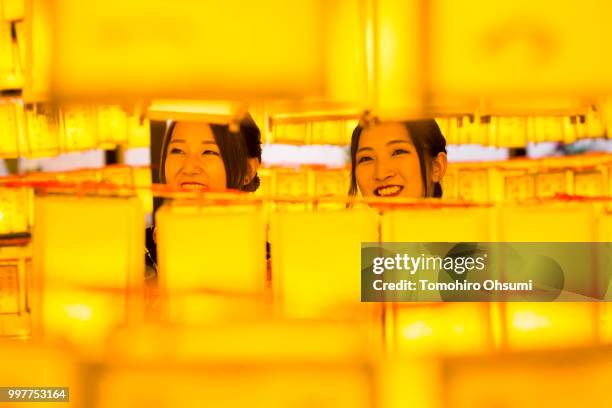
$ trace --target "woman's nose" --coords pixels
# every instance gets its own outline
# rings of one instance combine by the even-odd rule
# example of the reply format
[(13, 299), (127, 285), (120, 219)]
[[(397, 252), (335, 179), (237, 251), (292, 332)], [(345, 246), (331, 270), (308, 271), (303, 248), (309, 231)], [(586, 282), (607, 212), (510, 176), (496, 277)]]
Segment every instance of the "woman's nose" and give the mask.
[(182, 171), (186, 174), (198, 174), (202, 172), (203, 168), (200, 161), (200, 157), (195, 155), (188, 155), (185, 159), (184, 165)]
[(392, 166), (386, 163), (380, 162), (376, 163), (375, 176), (376, 181), (382, 181), (386, 179), (390, 178), (394, 176), (395, 172)]

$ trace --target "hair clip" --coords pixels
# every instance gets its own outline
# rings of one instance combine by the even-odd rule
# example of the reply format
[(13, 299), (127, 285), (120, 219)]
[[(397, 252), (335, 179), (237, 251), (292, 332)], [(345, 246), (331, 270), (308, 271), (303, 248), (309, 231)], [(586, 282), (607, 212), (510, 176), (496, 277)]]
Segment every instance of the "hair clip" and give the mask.
[(240, 120), (236, 119), (232, 119), (229, 124), (229, 131), (232, 133), (239, 133), (240, 129)]
[(359, 127), (364, 128), (366, 128), (370, 126), (379, 122), (379, 119), (375, 116), (368, 110), (365, 110), (359, 120)]
[(239, 105), (234, 111), (229, 123), (229, 131), (232, 133), (239, 133), (241, 124), (244, 119), (248, 116), (248, 108), (244, 105)]

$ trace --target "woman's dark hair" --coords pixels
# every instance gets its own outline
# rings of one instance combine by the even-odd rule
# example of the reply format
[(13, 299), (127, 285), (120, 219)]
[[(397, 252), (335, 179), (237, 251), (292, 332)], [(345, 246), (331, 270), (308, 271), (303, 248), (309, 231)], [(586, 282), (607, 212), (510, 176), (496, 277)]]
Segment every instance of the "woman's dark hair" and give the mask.
[[(424, 194), (425, 197), (442, 197), (442, 188), (439, 182), (435, 182), (433, 186), (433, 190), (430, 189), (428, 179), (430, 165), (430, 161), (440, 153), (446, 153), (446, 141), (439, 128), (435, 120), (431, 119), (421, 120), (399, 122), (405, 127), (410, 138), (417, 152), (419, 160)], [(351, 141), (351, 170), (349, 195), (354, 196), (357, 194), (356, 167), (356, 156), (360, 137), (364, 128), (359, 124), (353, 131)]]
[[(244, 180), (248, 173), (248, 159), (253, 158), (257, 158), (261, 163), (261, 156), (262, 152), (261, 143), (261, 134), (259, 129), (250, 115), (239, 121), (239, 128), (238, 132), (232, 132), (229, 125), (213, 124), (209, 124), (214, 138), (219, 148), (221, 156), (223, 160), (227, 178), (227, 188), (250, 192), (256, 191), (260, 184), (260, 179), (256, 173), (254, 177), (248, 184), (244, 185)], [(163, 138), (159, 170), (159, 179), (161, 183), (166, 183), (165, 170), (165, 164), (168, 146), (175, 128), (177, 122), (173, 121), (169, 121)]]

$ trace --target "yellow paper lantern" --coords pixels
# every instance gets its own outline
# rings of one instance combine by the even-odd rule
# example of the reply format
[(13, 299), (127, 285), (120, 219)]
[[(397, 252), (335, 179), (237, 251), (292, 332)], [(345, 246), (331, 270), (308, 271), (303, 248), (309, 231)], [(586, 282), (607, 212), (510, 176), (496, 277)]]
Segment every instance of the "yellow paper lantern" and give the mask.
[(360, 247), (362, 242), (378, 242), (376, 214), (370, 210), (345, 210), (296, 213), (278, 212), (271, 215), (270, 227), (273, 279), (276, 300), (283, 314), (290, 316), (303, 317), (328, 316), (345, 308), (354, 309), (360, 305)]
[(401, 304), (394, 306), (386, 317), (392, 321), (385, 326), (393, 330), (392, 351), (401, 355), (454, 355), (487, 353), (493, 349), (493, 337), (489, 307), (488, 303), (441, 303), (439, 304)]
[[(161, 208), (156, 215), (158, 247), (159, 282), (161, 290), (166, 300), (166, 312), (169, 319), (175, 321), (205, 321), (216, 317), (212, 310), (223, 310), (237, 302), (262, 301), (266, 282), (266, 250), (265, 231), (261, 209), (252, 205), (216, 206), (201, 206), (197, 204), (191, 205), (168, 205)], [(223, 294), (238, 298), (226, 300), (218, 296)]]
[(138, 319), (142, 309), (139, 293), (144, 283), (144, 216), (139, 199), (135, 197), (80, 197), (65, 195), (36, 196), (35, 208), (34, 255), (34, 278), (37, 303), (33, 309), (40, 328), (45, 333), (63, 336), (81, 346), (97, 346), (101, 345), (109, 331), (120, 324)]
[(512, 349), (543, 349), (564, 348), (576, 346), (585, 346), (597, 344), (599, 320), (595, 303), (583, 302), (541, 303), (519, 302), (505, 304), (507, 331), (507, 346)]
[[(343, 324), (281, 322), (260, 324), (224, 324), (198, 329), (170, 329), (166, 327), (152, 327), (117, 333), (111, 341), (112, 361), (101, 371), (100, 386), (105, 392), (100, 394), (100, 407), (129, 407), (136, 403), (154, 403), (159, 407), (214, 405), (237, 407), (254, 404), (275, 407), (307, 405), (343, 407), (370, 407), (376, 397), (373, 366), (367, 352), (367, 338), (359, 328)], [(158, 390), (153, 397), (143, 384)]]

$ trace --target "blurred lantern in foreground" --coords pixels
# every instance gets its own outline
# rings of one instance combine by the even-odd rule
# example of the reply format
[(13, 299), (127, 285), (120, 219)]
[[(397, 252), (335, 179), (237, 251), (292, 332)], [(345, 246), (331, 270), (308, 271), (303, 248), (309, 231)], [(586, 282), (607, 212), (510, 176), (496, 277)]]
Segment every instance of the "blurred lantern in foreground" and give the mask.
[(164, 206), (156, 213), (158, 246), (159, 283), (161, 292), (164, 297), (166, 318), (175, 321), (196, 323), (220, 318), (227, 313), (245, 316), (254, 313), (258, 304), (263, 308), (266, 280), (266, 248), (265, 231), (261, 207), (257, 205), (207, 205), (196, 203), (187, 204), (173, 203)]
[(350, 311), (349, 315), (356, 317), (355, 308), (367, 306), (360, 303), (360, 250), (362, 242), (378, 242), (376, 213), (370, 210), (343, 210), (296, 213), (279, 211), (273, 214), (270, 223), (270, 230), (275, 299), (282, 314), (286, 316), (297, 317), (337, 316)]
[(37, 302), (34, 312), (43, 334), (60, 336), (85, 347), (100, 345), (111, 330), (118, 325), (137, 320), (142, 312), (141, 298), (144, 273), (143, 255), (144, 241), (144, 214), (138, 197), (107, 197), (42, 194), (36, 197), (34, 242), (35, 290)]
[(116, 333), (110, 341), (112, 359), (101, 371), (100, 386), (103, 391), (99, 407), (129, 407), (135, 404), (154, 404), (160, 407), (215, 405), (238, 407), (249, 405), (273, 407), (300, 406), (371, 407), (376, 405), (376, 395), (373, 360), (367, 349), (367, 339), (357, 326), (338, 324), (277, 322), (261, 324), (239, 324), (227, 322), (199, 329), (185, 329), (162, 327), (143, 327)]

